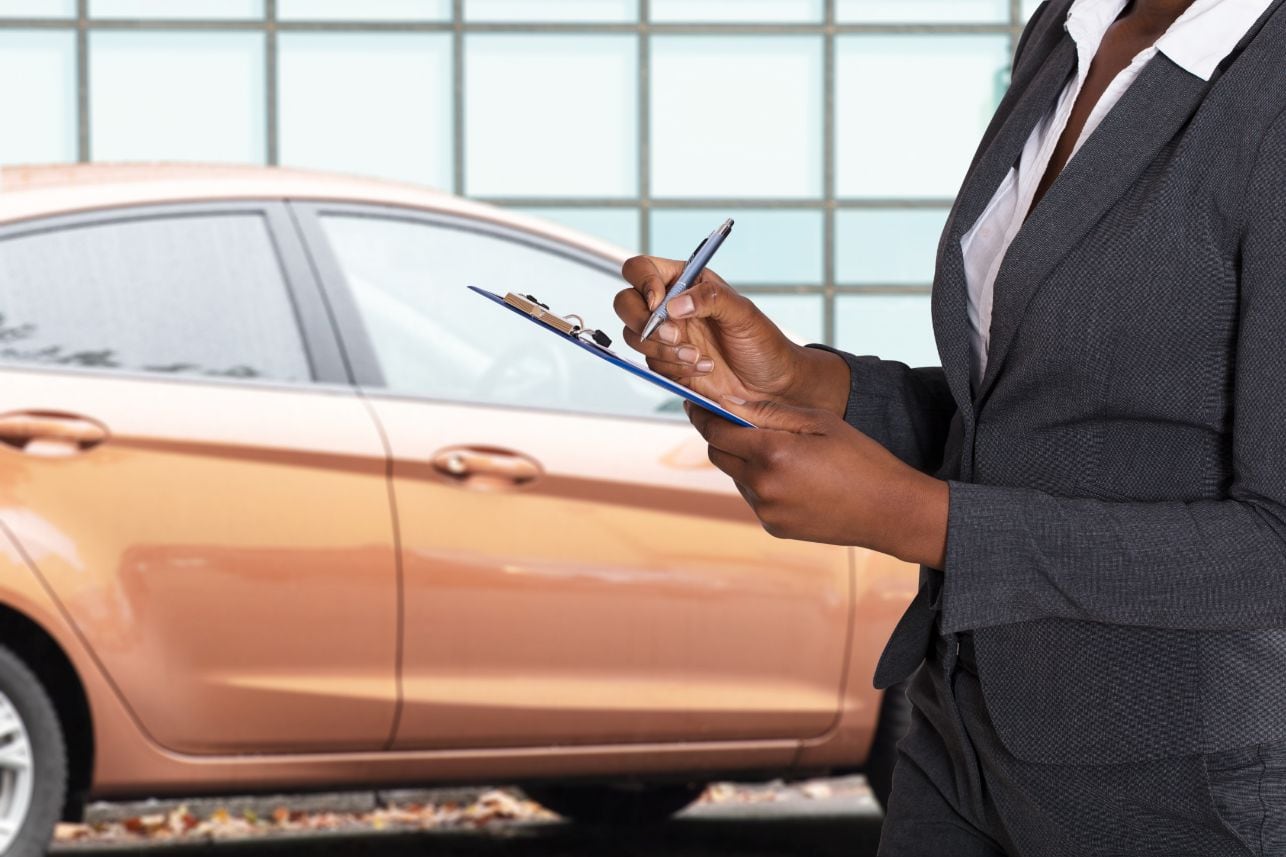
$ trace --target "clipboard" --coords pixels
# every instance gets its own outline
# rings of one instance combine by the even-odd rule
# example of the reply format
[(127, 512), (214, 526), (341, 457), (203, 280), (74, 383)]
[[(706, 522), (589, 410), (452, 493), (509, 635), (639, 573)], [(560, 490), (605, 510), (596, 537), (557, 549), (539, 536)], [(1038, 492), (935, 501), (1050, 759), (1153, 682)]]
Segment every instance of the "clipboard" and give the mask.
[(469, 289), (602, 360), (711, 412), (739, 426), (755, 428), (753, 424), (727, 410), (712, 400), (642, 365), (616, 354), (606, 346), (577, 334), (594, 332), (553, 313), (530, 298), (515, 295), (503, 296), (475, 286), (468, 286)]

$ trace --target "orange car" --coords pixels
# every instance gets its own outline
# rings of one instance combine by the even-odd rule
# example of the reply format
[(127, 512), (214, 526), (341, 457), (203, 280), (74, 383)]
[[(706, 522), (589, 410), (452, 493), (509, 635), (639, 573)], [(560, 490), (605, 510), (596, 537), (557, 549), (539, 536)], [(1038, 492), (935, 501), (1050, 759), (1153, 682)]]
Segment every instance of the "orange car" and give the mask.
[(478, 781), (524, 782), (541, 802), (572, 817), (662, 816), (687, 804), (711, 778), (792, 777), (865, 768), (882, 794), (905, 713), (904, 697), (871, 689), (874, 658), (916, 586), (913, 569), (872, 552), (774, 539), (766, 535), (668, 395), (571, 348), (466, 291), (465, 284), (523, 292), (617, 332), (611, 305), (624, 252), (549, 224), (422, 188), (269, 168), (61, 166), (5, 169), (0, 200), (0, 848), (19, 855), (41, 850), (57, 817), (75, 815), (86, 799)]

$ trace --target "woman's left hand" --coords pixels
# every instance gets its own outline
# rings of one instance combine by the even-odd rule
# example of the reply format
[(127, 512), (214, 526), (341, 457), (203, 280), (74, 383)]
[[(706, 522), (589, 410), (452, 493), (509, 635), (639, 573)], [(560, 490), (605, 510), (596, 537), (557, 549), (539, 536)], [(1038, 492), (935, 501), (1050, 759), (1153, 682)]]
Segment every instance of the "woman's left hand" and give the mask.
[(697, 406), (686, 404), (689, 419), (709, 444), (710, 462), (731, 477), (767, 532), (777, 537), (870, 548), (906, 560), (942, 569), (944, 561), (949, 493), (947, 483), (912, 468), (831, 412), (796, 408), (770, 401), (746, 402), (728, 399), (722, 404), (758, 427), (742, 428)]

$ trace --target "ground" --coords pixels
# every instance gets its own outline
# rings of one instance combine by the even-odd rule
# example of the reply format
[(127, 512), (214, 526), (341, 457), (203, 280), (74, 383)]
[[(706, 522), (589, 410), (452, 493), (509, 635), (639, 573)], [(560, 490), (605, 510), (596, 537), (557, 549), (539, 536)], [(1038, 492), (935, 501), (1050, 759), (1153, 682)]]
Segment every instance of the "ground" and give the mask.
[(108, 850), (117, 857), (135, 855), (189, 857), (324, 857), (378, 854), (384, 857), (618, 857), (784, 857), (806, 853), (818, 857), (874, 857), (882, 815), (860, 777), (757, 786), (712, 785), (700, 802), (666, 824), (644, 831), (594, 830), (565, 823), (524, 798), (520, 791), (505, 789), (448, 790), (265, 798), (156, 804), (99, 804), (90, 808), (86, 825), (61, 825), (52, 853), (70, 857)]

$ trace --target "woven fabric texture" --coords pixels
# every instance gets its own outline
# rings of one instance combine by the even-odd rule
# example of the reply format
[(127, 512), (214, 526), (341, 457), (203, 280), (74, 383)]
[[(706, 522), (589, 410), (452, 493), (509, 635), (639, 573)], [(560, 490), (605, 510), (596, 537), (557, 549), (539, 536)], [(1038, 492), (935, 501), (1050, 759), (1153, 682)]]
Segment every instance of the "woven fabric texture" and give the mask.
[(922, 589), (882, 656), (875, 683), (882, 688), (908, 677), (923, 660), (936, 631), (974, 630), (981, 685), (999, 735), (1017, 758), (1053, 764), (1111, 764), (1218, 751), (1286, 738), (1286, 61), (1286, 11), (1276, 2), (1209, 84), (1158, 54), (1035, 207), (1011, 248), (997, 280), (988, 367), (978, 386), (971, 385), (961, 235), (969, 228), (1075, 66), (1074, 44), (1061, 25), (1071, 0), (1044, 4), (1024, 34), (1009, 90), (984, 138), (951, 213), (939, 249), (932, 304), (941, 368), (923, 369), (847, 353), (852, 383), (847, 419), (912, 465), (950, 481), (950, 519), (945, 570), (923, 569)]

